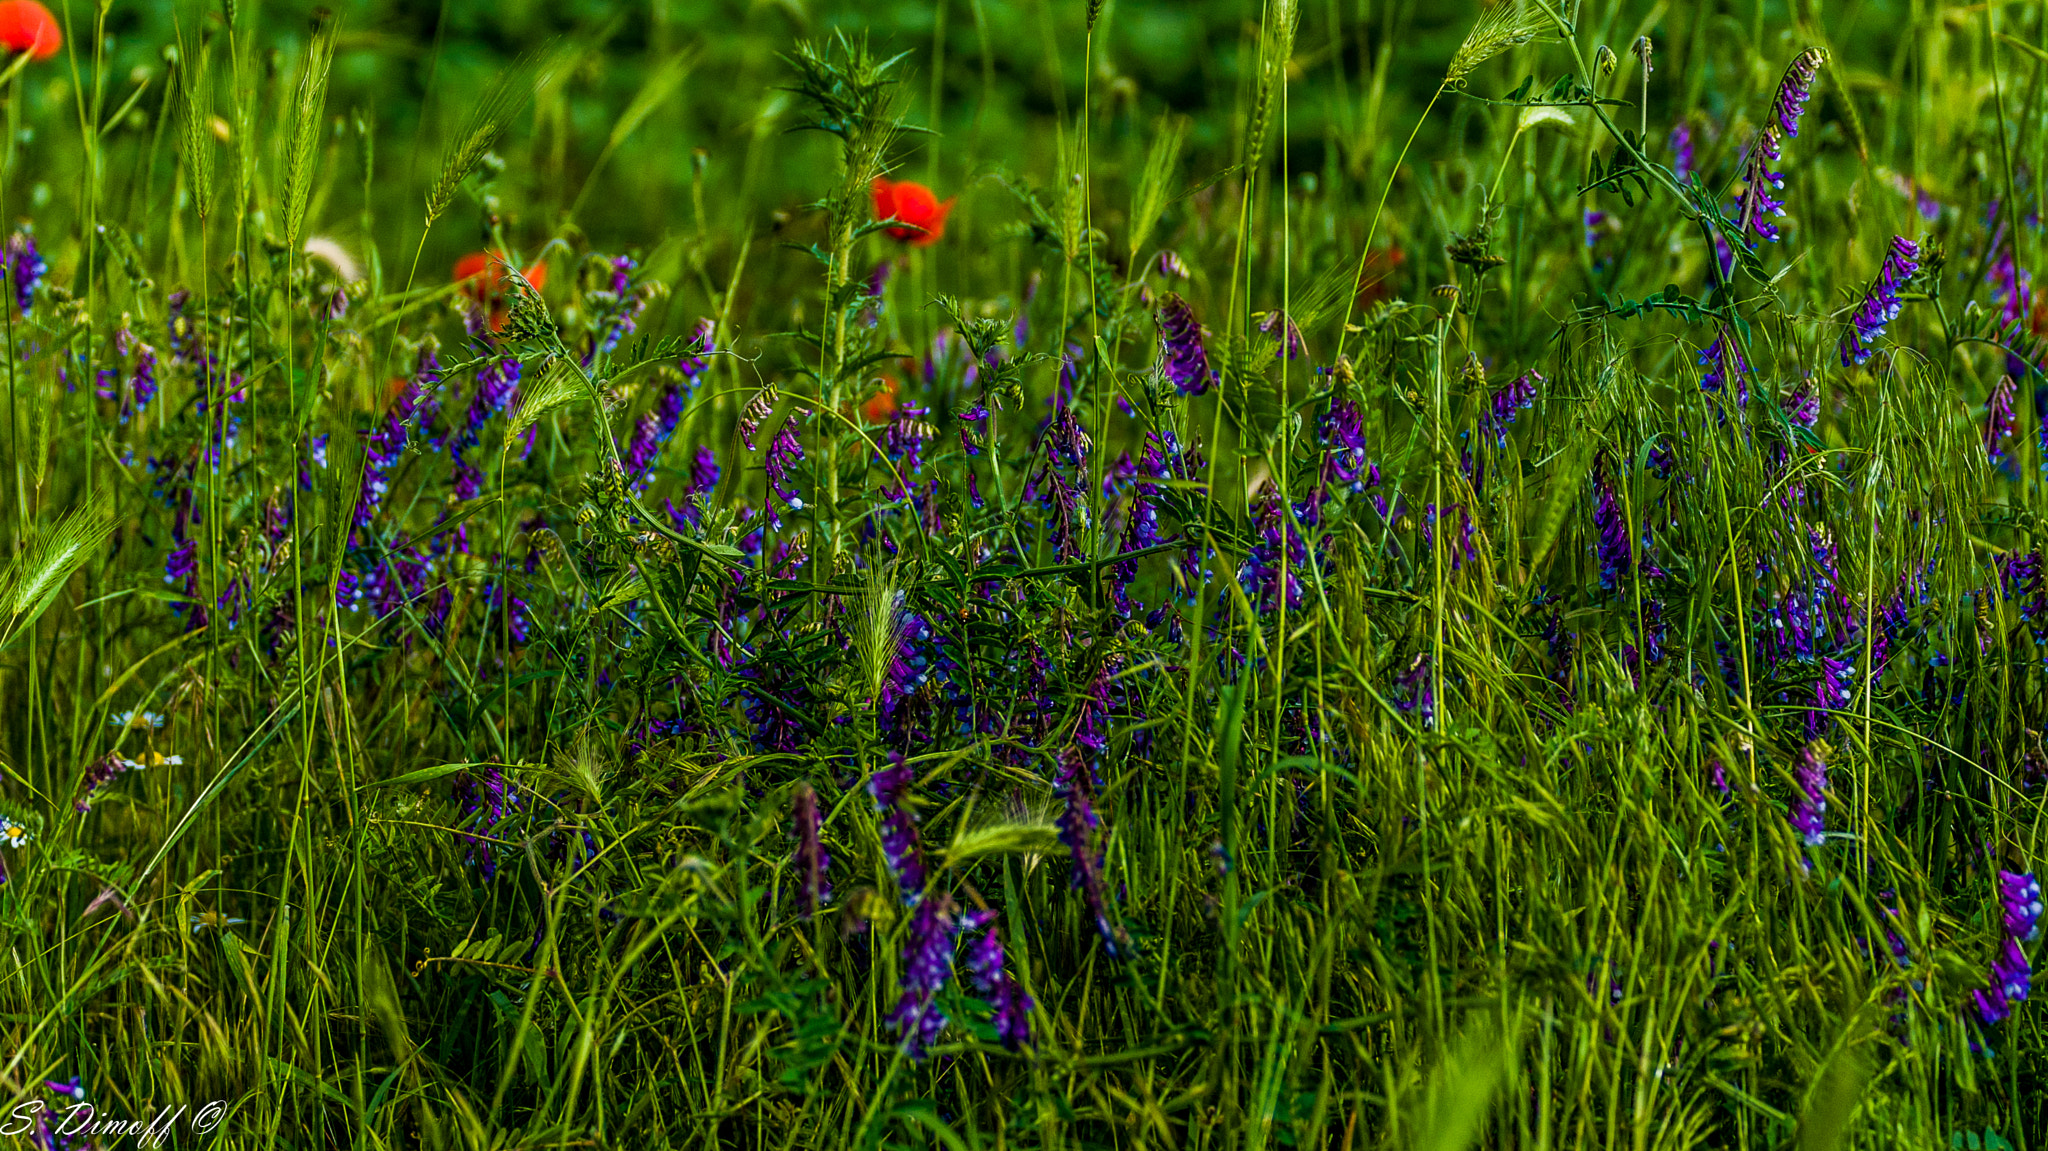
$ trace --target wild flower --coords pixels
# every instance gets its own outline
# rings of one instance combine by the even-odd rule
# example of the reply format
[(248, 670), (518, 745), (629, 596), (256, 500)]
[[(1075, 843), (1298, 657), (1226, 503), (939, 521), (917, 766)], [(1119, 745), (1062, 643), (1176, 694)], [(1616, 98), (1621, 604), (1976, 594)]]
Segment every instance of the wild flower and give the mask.
[(1988, 460), (1996, 468), (2006, 469), (2010, 463), (2010, 445), (2015, 435), (2016, 415), (2014, 410), (2015, 388), (2013, 376), (2003, 375), (1994, 389), (1988, 403), (1983, 439)]
[(913, 914), (904, 945), (899, 983), (901, 998), (886, 1020), (900, 1037), (900, 1049), (909, 1059), (922, 1060), (930, 1044), (940, 1036), (950, 1019), (936, 1000), (953, 976), (956, 946), (960, 923), (952, 897), (939, 894), (920, 902)]
[(6, 268), (14, 290), (16, 307), (23, 317), (27, 317), (33, 309), (34, 293), (48, 269), (39, 252), (33, 235), (25, 230), (17, 230), (7, 241), (0, 257)]
[(2008, 937), (2021, 943), (2033, 943), (2041, 935), (2039, 922), (2043, 912), (2042, 888), (2033, 873), (2017, 873), (2001, 870), (1998, 874), (1999, 891), (2003, 913), (2003, 927)]
[[(511, 283), (510, 271), (513, 266), (506, 254), (500, 251), (470, 253), (457, 261), (452, 270), (452, 279), (461, 285), (461, 293), (468, 303), (473, 332), (495, 334), (502, 332), (509, 320), (510, 308), (507, 293)], [(547, 265), (542, 261), (522, 269), (521, 275), (537, 291), (544, 288), (548, 277)]]
[(1708, 393), (1720, 393), (1732, 377), (1737, 387), (1737, 409), (1745, 409), (1748, 403), (1748, 379), (1750, 368), (1728, 328), (1724, 326), (1717, 329), (1716, 338), (1698, 355), (1698, 365), (1705, 369), (1700, 378), (1701, 390)]
[(1481, 422), (1481, 433), (1493, 438), (1498, 448), (1506, 448), (1508, 426), (1514, 423), (1518, 412), (1532, 408), (1538, 396), (1538, 387), (1547, 381), (1535, 369), (1529, 369), (1493, 393), (1486, 413)]
[(1666, 143), (1672, 155), (1672, 172), (1679, 184), (1689, 183), (1696, 169), (1695, 148), (1692, 127), (1682, 120), (1672, 128)]
[(1826, 758), (1828, 754), (1827, 745), (1815, 739), (1803, 746), (1796, 760), (1794, 776), (1798, 791), (1790, 812), (1789, 821), (1806, 846), (1815, 847), (1824, 843), (1826, 803), (1825, 795), (1828, 785)]
[(1102, 873), (1103, 859), (1091, 840), (1100, 820), (1095, 807), (1093, 775), (1078, 746), (1070, 746), (1060, 754), (1058, 771), (1055, 777), (1055, 793), (1062, 803), (1062, 810), (1056, 820), (1061, 844), (1067, 848), (1072, 867), (1072, 884), (1083, 893), (1084, 902), (1108, 953), (1116, 957), (1129, 941), (1124, 928), (1112, 918)]
[(498, 765), (482, 764), (455, 773), (451, 787), (451, 799), (459, 806), (458, 825), (465, 829), (457, 834), (469, 847), (464, 860), (487, 881), (497, 876), (498, 864), (493, 835), (521, 806), (521, 797)]
[(927, 186), (909, 181), (895, 182), (878, 176), (872, 183), (873, 213), (876, 220), (894, 220), (900, 223), (883, 229), (888, 236), (916, 247), (930, 246), (942, 238), (946, 220), (955, 202), (952, 198), (941, 202)]
[(1868, 361), (1874, 351), (1872, 345), (1881, 338), (1889, 322), (1897, 317), (1903, 307), (1898, 293), (1919, 270), (1919, 245), (1900, 236), (1894, 236), (1877, 280), (1866, 294), (1851, 322), (1851, 330), (1843, 335), (1840, 350), (1843, 367), (1860, 365)]
[(33, 62), (47, 60), (61, 49), (63, 42), (61, 26), (49, 10), (36, 0), (7, 0), (0, 4), (0, 45), (11, 54), (26, 53)]
[(997, 915), (993, 910), (978, 910), (963, 914), (961, 928), (963, 934), (981, 933), (967, 946), (966, 963), (969, 975), (978, 994), (994, 1007), (993, 1024), (1000, 1042), (1007, 1050), (1018, 1051), (1031, 1044), (1029, 1015), (1036, 1005), (1008, 969), (1003, 943), (996, 927)]
[(867, 786), (880, 818), (881, 841), (886, 861), (906, 903), (914, 905), (924, 897), (925, 869), (915, 817), (909, 807), (909, 793), (914, 783), (914, 771), (897, 751), (887, 753), (891, 766), (873, 773)]
[(804, 451), (796, 435), (796, 426), (803, 413), (800, 408), (785, 418), (764, 457), (764, 468), (770, 487), (771, 498), (766, 502), (770, 524), (780, 529), (782, 522), (776, 511), (777, 500), (791, 511), (802, 511), (806, 505), (790, 477), (790, 469), (804, 458)]
[(1203, 344), (1203, 331), (1187, 303), (1176, 294), (1168, 293), (1162, 299), (1156, 312), (1164, 375), (1182, 395), (1200, 395), (1206, 392), (1214, 378)]
[(1744, 166), (1745, 189), (1738, 204), (1737, 235), (1752, 234), (1757, 239), (1773, 242), (1780, 236), (1772, 217), (1783, 217), (1783, 200), (1770, 193), (1783, 190), (1783, 174), (1769, 170), (1766, 164), (1781, 160), (1782, 139), (1797, 136), (1799, 121), (1811, 92), (1811, 85), (1828, 54), (1824, 48), (1808, 48), (1795, 57), (1782, 78), (1771, 108), (1771, 117), (1752, 142)]
[(1987, 1025), (1999, 1024), (2010, 1017), (2013, 1003), (2024, 1001), (2028, 998), (2031, 982), (2031, 965), (2024, 951), (2014, 939), (2006, 937), (1992, 965), (1988, 987), (1971, 992), (1981, 1021)]
[(817, 794), (808, 784), (799, 784), (795, 794), (793, 812), (797, 840), (796, 867), (802, 879), (801, 904), (805, 918), (813, 916), (818, 909), (830, 901), (831, 889), (828, 873), (831, 860), (821, 836), (822, 823)]

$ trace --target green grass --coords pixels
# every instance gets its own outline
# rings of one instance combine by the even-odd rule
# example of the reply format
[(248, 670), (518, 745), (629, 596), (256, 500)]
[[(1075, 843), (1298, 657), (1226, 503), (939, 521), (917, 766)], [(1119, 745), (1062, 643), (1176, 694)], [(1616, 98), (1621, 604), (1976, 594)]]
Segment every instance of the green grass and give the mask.
[[(1999, 873), (2039, 874), (2048, 787), (2048, 591), (2040, 572), (2047, 352), (2013, 280), (2040, 263), (2048, 27), (2036, 6), (1165, 3), (562, 7), (452, 0), (437, 6), (66, 11), (66, 52), (6, 83), (0, 202), (49, 264), (26, 310), (8, 301), (0, 607), (0, 1086), (9, 1116), (75, 1078), (103, 1120), (226, 1104), (169, 1146), (898, 1148), (2032, 1147), (2048, 1139), (2037, 1003), (1980, 1009), (2009, 936)], [(1804, 49), (1828, 52), (1782, 159), (1783, 239), (1742, 243), (1743, 161)], [(882, 173), (956, 199), (937, 243), (905, 245), (871, 214)], [(1920, 246), (1867, 363), (1841, 354), (1896, 235)], [(1160, 344), (1186, 306), (1214, 378), (1190, 395)], [(458, 256), (507, 250), (489, 301), (450, 283)], [(816, 805), (831, 894), (813, 913), (802, 815)], [(906, 986), (946, 1021), (906, 1043)]]

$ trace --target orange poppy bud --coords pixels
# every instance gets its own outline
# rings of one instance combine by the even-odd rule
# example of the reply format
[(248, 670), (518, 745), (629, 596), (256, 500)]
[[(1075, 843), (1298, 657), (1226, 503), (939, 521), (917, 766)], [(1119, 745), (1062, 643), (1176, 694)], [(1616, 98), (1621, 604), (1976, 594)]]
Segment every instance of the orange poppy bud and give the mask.
[(881, 388), (862, 405), (861, 412), (867, 423), (876, 424), (885, 422), (895, 414), (897, 407), (897, 381), (893, 375), (881, 376)]
[[(459, 259), (454, 266), (452, 276), (462, 287), (463, 293), (477, 303), (489, 307), (489, 327), (493, 332), (502, 330), (509, 314), (503, 296), (508, 264), (502, 252), (473, 252)], [(537, 290), (544, 289), (547, 278), (547, 266), (543, 261), (524, 269), (525, 279)]]
[(873, 183), (874, 215), (877, 220), (895, 219), (901, 224), (883, 229), (891, 237), (918, 247), (928, 246), (942, 237), (947, 216), (955, 202), (952, 198), (940, 203), (929, 188), (913, 182), (893, 182), (879, 176)]
[(58, 22), (48, 9), (34, 0), (4, 0), (0, 5), (0, 45), (14, 53), (26, 52), (36, 61), (46, 60), (60, 51), (63, 40)]

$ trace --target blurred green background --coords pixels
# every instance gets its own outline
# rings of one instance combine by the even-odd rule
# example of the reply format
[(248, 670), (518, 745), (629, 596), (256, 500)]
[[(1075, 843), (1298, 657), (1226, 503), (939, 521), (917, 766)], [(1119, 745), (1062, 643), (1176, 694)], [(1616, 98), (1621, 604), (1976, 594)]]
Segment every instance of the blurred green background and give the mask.
[[(493, 192), (510, 241), (528, 252), (555, 235), (602, 250), (663, 254), (649, 270), (678, 284), (683, 308), (706, 306), (752, 239), (746, 303), (734, 326), (756, 329), (799, 305), (808, 263), (766, 240), (809, 240), (806, 208), (832, 183), (836, 161), (822, 134), (795, 133), (784, 53), (798, 40), (846, 32), (905, 55), (910, 118), (934, 133), (903, 140), (898, 174), (960, 199), (945, 242), (925, 253), (921, 285), (965, 295), (1016, 292), (1026, 271), (1024, 215), (1003, 177), (1044, 188), (1055, 176), (1058, 140), (1089, 106), (1097, 226), (1116, 236), (1127, 189), (1162, 114), (1191, 118), (1183, 188), (1165, 223), (1199, 269), (1233, 229), (1208, 226), (1249, 115), (1261, 4), (1244, 0), (1117, 0), (1104, 8), (1089, 57), (1083, 0), (938, 0), (932, 3), (626, 3), (448, 0), (333, 4), (342, 29), (327, 105), (332, 131), (311, 226), (401, 274), (419, 240), (422, 198), (449, 143), (492, 81), (524, 57), (567, 48), (571, 62), (534, 93), (496, 147), (506, 166)], [(33, 219), (63, 283), (66, 234), (77, 235), (80, 122), (94, 115), (92, 27), (104, 28), (97, 117), (107, 126), (105, 219), (132, 221), (146, 258), (173, 243), (164, 210), (177, 202), (176, 114), (165, 80), (179, 37), (215, 36), (217, 63), (229, 14), (260, 65), (237, 96), (256, 108), (258, 135), (273, 140), (315, 4), (115, 5), (105, 12), (74, 0), (56, 8), (70, 33), (64, 54), (24, 75), (0, 205), (8, 219)], [(1584, 9), (1585, 50), (1607, 44), (1626, 59), (1635, 36), (1650, 34), (1658, 53), (1647, 121), (1655, 144), (1682, 114), (1702, 124), (1703, 163), (1733, 151), (1717, 129), (1764, 105), (1785, 61), (1810, 42), (1831, 45), (1836, 58), (1802, 147), (1807, 157), (1855, 151), (1910, 172), (1922, 147), (1914, 104), (1885, 97), (1918, 89), (1928, 62), (1984, 56), (1985, 24), (1932, 6), (1808, 1), (1685, 5), (1633, 2)], [(1286, 107), (1268, 163), (1298, 201), (1317, 201), (1331, 249), (1355, 251), (1386, 171), (1480, 7), (1474, 0), (1309, 0), (1302, 7)], [(1495, 163), (1506, 118), (1478, 100), (1455, 100), (1428, 120), (1401, 176), (1425, 183), (1400, 195), (1382, 234), (1431, 255), (1408, 263), (1400, 290), (1420, 290), (1448, 232), (1469, 225), (1472, 174)], [(421, 263), (423, 283), (483, 242), (486, 214), (467, 198), (428, 237)], [(1472, 95), (1501, 95), (1538, 66), (1539, 45), (1504, 54), (1470, 77)], [(688, 70), (599, 165), (619, 117), (676, 61)], [(1545, 191), (1546, 207), (1561, 226), (1577, 211), (1570, 197)], [(2008, 22), (2026, 38), (2037, 16), (2015, 5)], [(369, 154), (350, 126), (372, 126)], [(375, 164), (365, 211), (365, 159)]]

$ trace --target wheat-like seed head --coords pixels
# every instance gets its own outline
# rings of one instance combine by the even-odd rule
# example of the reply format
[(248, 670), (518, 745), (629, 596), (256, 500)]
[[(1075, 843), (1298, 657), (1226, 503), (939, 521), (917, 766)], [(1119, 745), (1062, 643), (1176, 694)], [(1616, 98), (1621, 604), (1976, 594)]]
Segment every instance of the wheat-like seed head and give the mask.
[(180, 141), (187, 178), (198, 215), (203, 222), (210, 214), (214, 193), (213, 143), (210, 138), (212, 116), (211, 105), (210, 44), (202, 37), (195, 47), (181, 44), (179, 59), (184, 121)]
[(324, 108), (336, 26), (336, 22), (322, 9), (315, 15), (315, 26), (296, 91), (290, 135), (286, 146), (284, 184), (287, 246), (296, 247), (304, 222)]
[(1548, 19), (1538, 10), (1527, 8), (1525, 0), (1494, 0), (1482, 10), (1478, 20), (1453, 57), (1445, 78), (1445, 87), (1459, 87), (1475, 68), (1511, 48), (1533, 41), (1549, 28)]

